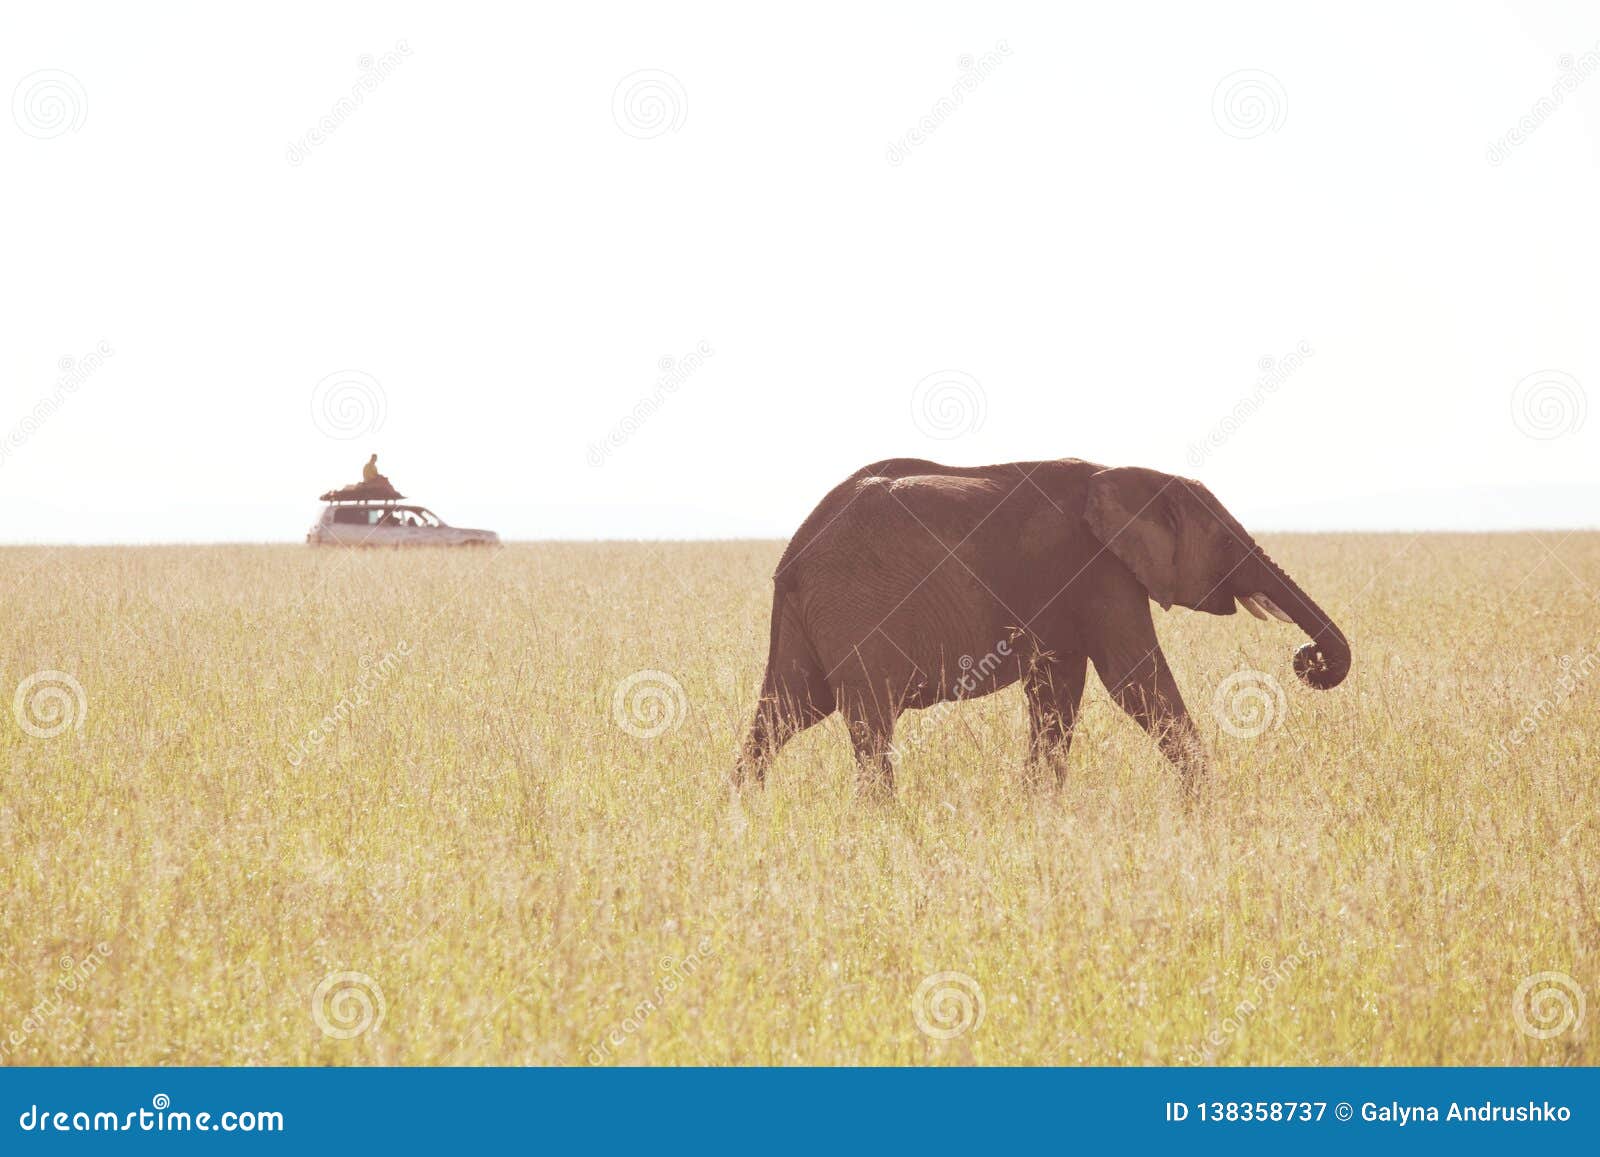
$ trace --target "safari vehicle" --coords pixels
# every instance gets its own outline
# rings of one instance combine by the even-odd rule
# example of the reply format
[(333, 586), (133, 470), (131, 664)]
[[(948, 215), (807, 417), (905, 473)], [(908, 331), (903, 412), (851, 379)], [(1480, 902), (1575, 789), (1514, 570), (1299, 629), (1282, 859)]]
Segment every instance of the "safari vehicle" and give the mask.
[(452, 527), (424, 506), (395, 503), (394, 501), (330, 501), (307, 536), (307, 543), (314, 546), (491, 546), (500, 544), (499, 535), (489, 530)]

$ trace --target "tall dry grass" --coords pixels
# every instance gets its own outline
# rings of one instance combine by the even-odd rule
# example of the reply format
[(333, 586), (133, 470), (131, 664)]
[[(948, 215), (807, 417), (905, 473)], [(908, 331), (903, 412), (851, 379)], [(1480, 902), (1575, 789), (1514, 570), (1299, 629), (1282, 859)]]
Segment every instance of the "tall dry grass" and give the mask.
[[(318, 552), (291, 546), (0, 551), (7, 628), (0, 638), (0, 876), (0, 1059), (7, 1063), (789, 1064), (1600, 1063), (1594, 1008), (1576, 1025), (1577, 999), (1600, 996), (1600, 668), (1582, 660), (1600, 648), (1600, 535), (1548, 536), (1269, 536), (1268, 548), (1341, 623), (1355, 644), (1355, 670), (1336, 692), (1306, 691), (1289, 674), (1292, 627), (1171, 612), (1158, 627), (1214, 759), (1207, 803), (1189, 818), (1156, 748), (1092, 682), (1063, 790), (1038, 790), (1024, 780), (1025, 717), (1018, 689), (958, 706), (904, 751), (894, 806), (857, 802), (849, 746), (836, 721), (811, 730), (785, 750), (766, 789), (731, 801), (724, 780), (764, 662), (774, 543), (519, 545), (497, 552)], [(1238, 670), (1266, 672), (1283, 690), (1225, 710), (1274, 709), (1261, 735), (1240, 739), (1222, 729), (1212, 695)], [(1499, 742), (1545, 699), (1521, 745)]]

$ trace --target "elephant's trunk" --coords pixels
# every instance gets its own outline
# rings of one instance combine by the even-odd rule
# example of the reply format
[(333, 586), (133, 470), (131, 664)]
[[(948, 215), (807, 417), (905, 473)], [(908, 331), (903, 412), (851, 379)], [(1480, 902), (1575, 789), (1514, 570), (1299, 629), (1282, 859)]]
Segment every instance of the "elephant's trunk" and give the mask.
[(1351, 650), (1344, 634), (1319, 605), (1262, 550), (1256, 546), (1256, 551), (1266, 571), (1269, 587), (1265, 592), (1312, 640), (1298, 649), (1294, 656), (1293, 666), (1298, 677), (1314, 689), (1331, 689), (1346, 678), (1351, 662)]

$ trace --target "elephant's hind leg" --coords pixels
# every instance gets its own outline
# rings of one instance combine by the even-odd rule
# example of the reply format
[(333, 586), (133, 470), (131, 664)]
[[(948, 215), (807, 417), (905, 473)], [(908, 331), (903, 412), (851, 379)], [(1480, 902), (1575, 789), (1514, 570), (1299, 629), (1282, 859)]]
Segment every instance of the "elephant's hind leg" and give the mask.
[(735, 765), (732, 781), (736, 787), (750, 779), (763, 784), (768, 766), (785, 743), (798, 732), (822, 720), (835, 709), (834, 696), (822, 672), (790, 598), (782, 590), (775, 595), (770, 649), (760, 700)]
[(893, 734), (898, 711), (878, 696), (854, 690), (841, 695), (841, 707), (850, 735), (858, 768), (858, 792), (865, 797), (885, 800), (894, 798), (894, 779), (892, 757)]
[(1036, 774), (1046, 765), (1053, 768), (1058, 786), (1065, 778), (1066, 764), (1087, 673), (1087, 655), (1083, 654), (1037, 657), (1028, 669), (1024, 682), (1029, 711), (1030, 733), (1028, 760), (1030, 771)]
[(787, 689), (769, 690), (764, 688), (762, 697), (742, 745), (734, 770), (734, 785), (738, 786), (750, 779), (762, 785), (769, 766), (785, 743), (800, 731), (815, 724), (832, 712), (831, 704), (826, 708), (816, 704), (808, 694), (797, 696)]

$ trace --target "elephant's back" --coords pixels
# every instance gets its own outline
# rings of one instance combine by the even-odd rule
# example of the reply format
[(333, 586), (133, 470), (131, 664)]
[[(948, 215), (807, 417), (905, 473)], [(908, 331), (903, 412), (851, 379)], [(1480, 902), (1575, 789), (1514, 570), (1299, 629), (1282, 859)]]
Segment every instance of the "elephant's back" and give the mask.
[(794, 584), (801, 570), (800, 562), (861, 494), (863, 485), (870, 479), (898, 477), (921, 469), (942, 469), (939, 464), (923, 459), (890, 459), (870, 464), (856, 471), (828, 492), (801, 524), (790, 539), (774, 573), (774, 579), (780, 589)]
[(941, 523), (957, 528), (958, 539), (971, 527), (981, 524), (1001, 503), (1021, 490), (1023, 499), (1057, 493), (1052, 502), (1058, 506), (1062, 487), (1076, 487), (1101, 466), (1076, 459), (1008, 463), (970, 467), (951, 466), (920, 458), (890, 458), (861, 467), (827, 493), (792, 536), (773, 575), (780, 590), (793, 584), (805, 570), (805, 558), (851, 537), (871, 536), (876, 516), (861, 518), (873, 507), (854, 511), (855, 518), (847, 518), (863, 498), (897, 497), (910, 515), (920, 510)]

